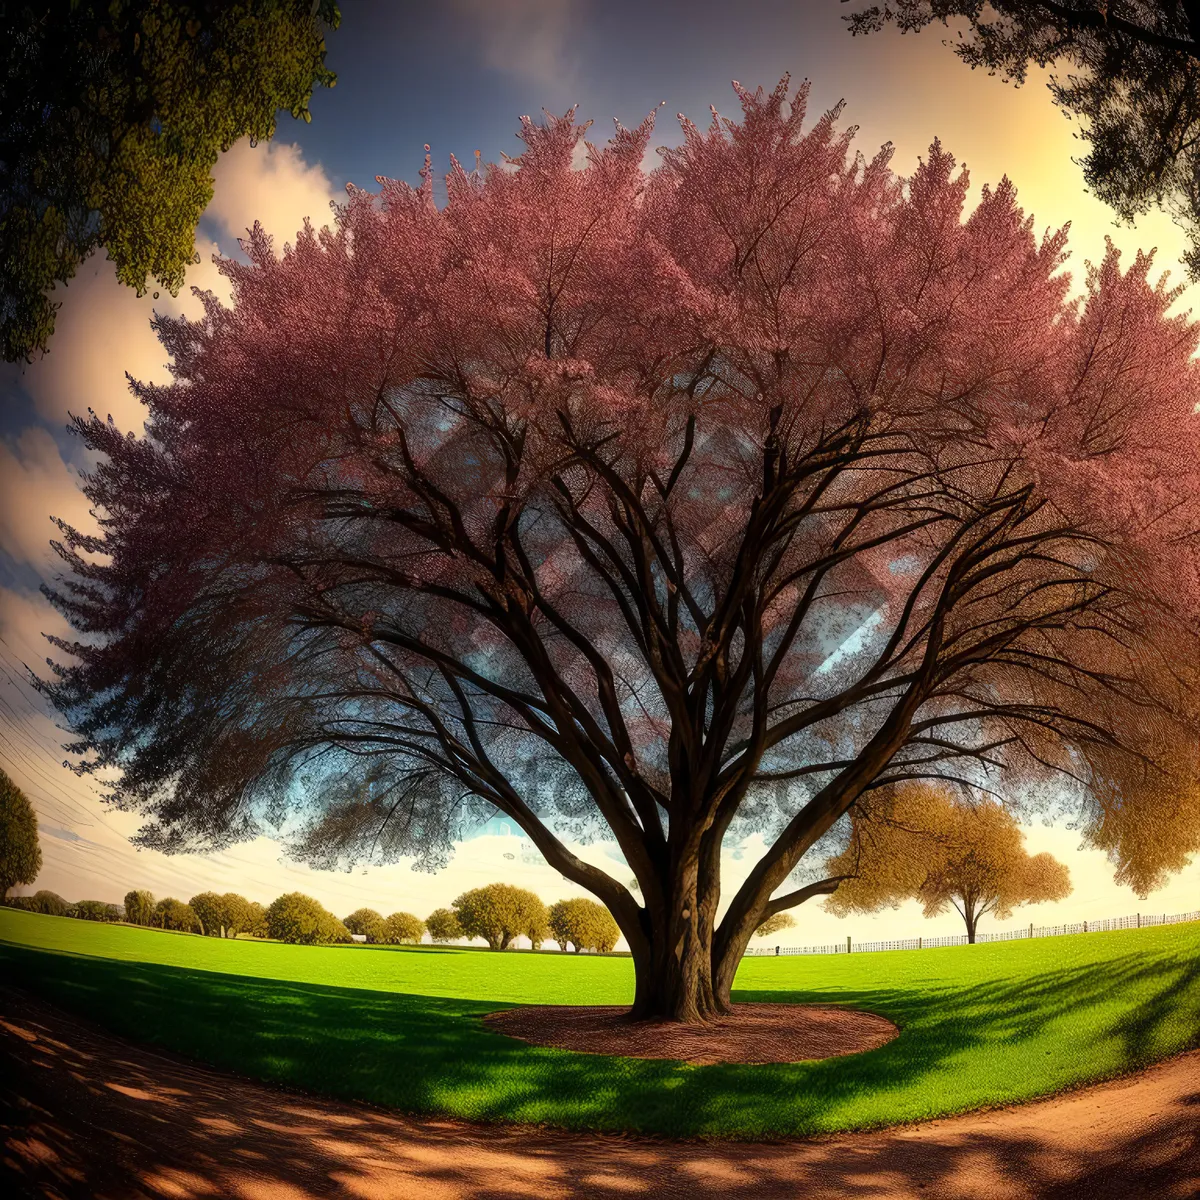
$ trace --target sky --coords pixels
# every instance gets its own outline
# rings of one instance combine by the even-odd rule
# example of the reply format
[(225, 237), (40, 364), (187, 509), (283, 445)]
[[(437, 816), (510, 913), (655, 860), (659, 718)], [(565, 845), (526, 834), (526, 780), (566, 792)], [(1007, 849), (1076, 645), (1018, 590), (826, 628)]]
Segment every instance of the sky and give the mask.
[[(165, 353), (149, 326), (153, 312), (199, 316), (193, 285), (229, 300), (228, 288), (211, 261), (214, 252), (246, 260), (236, 243), (258, 219), (282, 250), (309, 216), (315, 226), (332, 223), (331, 202), (343, 199), (347, 182), (376, 191), (376, 175), (418, 182), (427, 142), (433, 154), (435, 203), (443, 204), (450, 153), (470, 167), (476, 149), (487, 163), (520, 153), (519, 117), (578, 108), (577, 120), (595, 120), (586, 138), (599, 144), (611, 136), (614, 116), (631, 128), (661, 103), (646, 168), (656, 165), (655, 147), (681, 143), (677, 111), (706, 128), (711, 104), (724, 116), (741, 116), (731, 80), (770, 91), (784, 74), (812, 80), (808, 122), (844, 98), (841, 126), (858, 126), (855, 147), (870, 158), (884, 141), (895, 144), (892, 171), (909, 176), (935, 137), (970, 171), (969, 212), (984, 185), (1009, 176), (1038, 233), (1071, 222), (1068, 269), (1080, 291), (1085, 260), (1100, 261), (1107, 234), (1130, 260), (1137, 250), (1157, 247), (1156, 267), (1180, 282), (1184, 236), (1164, 213), (1149, 214), (1133, 228), (1115, 225), (1112, 212), (1085, 192), (1073, 125), (1053, 104), (1036, 67), (1022, 89), (964, 66), (943, 42), (952, 32), (936, 25), (916, 35), (849, 36), (838, 0), (445, 0), (440, 4), (342, 0), (342, 27), (327, 35), (327, 65), (338, 74), (337, 86), (313, 94), (310, 125), (282, 113), (273, 141), (236, 144), (216, 165), (214, 195), (195, 236), (199, 258), (179, 295), (142, 296), (118, 284), (104, 252), (91, 256), (65, 290), (49, 355), (26, 367), (0, 365), (0, 764), (28, 794), (38, 813), (44, 864), (36, 884), (68, 897), (118, 901), (134, 886), (185, 899), (203, 890), (234, 890), (265, 903), (286, 890), (308, 891), (341, 916), (361, 906), (426, 915), (468, 888), (502, 878), (534, 889), (547, 901), (585, 893), (547, 866), (513, 823), (494, 819), (436, 875), (414, 872), (407, 863), (323, 873), (285, 860), (279, 845), (264, 836), (217, 854), (168, 856), (129, 845), (141, 819), (103, 807), (89, 784), (63, 768), (62, 732), (22, 676), (26, 664), (43, 674), (48, 647), (40, 635), (68, 630), (37, 589), (55, 576), (51, 515), (85, 528), (90, 521), (79, 475), (93, 465), (66, 427), (68, 415), (92, 408), (138, 434), (146, 412), (128, 390), (126, 372), (142, 382), (169, 382)], [(1069, 922), (1142, 912), (1169, 913), (1200, 908), (1200, 861), (1143, 900), (1114, 883), (1112, 866), (1066, 826), (1035, 823), (1025, 829), (1029, 852), (1049, 851), (1070, 867), (1075, 891), (1063, 902), (1018, 909), (1009, 923), (985, 918), (984, 929)], [(797, 911), (785, 945), (961, 933), (955, 912), (926, 920), (915, 901), (874, 915), (837, 919), (812, 902)], [(747, 875), (763, 845), (757, 835), (725, 849), (727, 894)], [(611, 845), (601, 842), (573, 849), (588, 861), (621, 873)], [(1195, 288), (1186, 289), (1173, 311), (1195, 307)]]

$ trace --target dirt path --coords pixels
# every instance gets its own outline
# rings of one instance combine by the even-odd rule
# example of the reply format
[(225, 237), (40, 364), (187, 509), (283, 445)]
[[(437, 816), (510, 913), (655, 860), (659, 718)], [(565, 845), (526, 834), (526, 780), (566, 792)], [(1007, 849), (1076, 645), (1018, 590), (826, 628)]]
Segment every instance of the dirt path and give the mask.
[(308, 1200), (332, 1196), (368, 1200), (534, 1200), (686, 1197), (690, 1200), (908, 1200), (933, 1197), (957, 1200), (1069, 1200), (1192, 1200), (1200, 1195), (1200, 1050), (1178, 1057), (1137, 1076), (1021, 1107), (875, 1133), (781, 1144), (691, 1143), (473, 1126), (449, 1120), (408, 1118), (370, 1108), (275, 1090), (134, 1046), (14, 989), (0, 988), (0, 1174), (0, 1193), (20, 1196), (64, 1200), (187, 1200), (219, 1196), (246, 1200)]

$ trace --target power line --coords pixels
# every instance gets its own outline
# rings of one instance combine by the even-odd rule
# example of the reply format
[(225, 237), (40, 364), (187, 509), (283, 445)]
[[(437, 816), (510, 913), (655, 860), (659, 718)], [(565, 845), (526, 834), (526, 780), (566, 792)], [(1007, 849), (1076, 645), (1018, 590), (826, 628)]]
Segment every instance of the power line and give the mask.
[[(35, 775), (55, 792), (60, 788), (60, 780), (53, 778), (37, 764), (24, 761), (20, 747), (0, 733), (0, 741), (12, 748), (8, 754), (0, 748), (0, 755), (24, 775)], [(72, 805), (89, 817), (94, 815), (81, 805), (79, 801), (69, 795), (63, 795), (58, 802)]]
[(7, 719), (15, 724), (25, 733), (35, 741), (48, 753), (57, 756), (65, 752), (63, 745), (54, 746), (42, 735), (35, 729), (27, 715), (17, 712), (0, 694), (0, 705), (8, 715)]
[[(34, 798), (52, 807), (51, 815), (60, 820), (67, 821), (75, 821), (74, 815), (65, 810), (63, 798), (51, 796), (42, 791), (39, 787), (25, 784), (24, 789)], [(77, 822), (80, 826), (91, 828), (95, 827), (96, 821)], [(0, 754), (0, 759), (4, 759), (4, 755)], [(112, 828), (104, 824), (104, 828)]]

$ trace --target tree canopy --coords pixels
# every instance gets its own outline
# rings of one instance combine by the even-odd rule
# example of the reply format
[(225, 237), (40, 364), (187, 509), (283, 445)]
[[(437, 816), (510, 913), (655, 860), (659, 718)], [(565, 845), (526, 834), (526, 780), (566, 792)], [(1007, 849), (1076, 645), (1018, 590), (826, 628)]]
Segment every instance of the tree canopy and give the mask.
[(431, 940), (436, 943), (445, 943), (466, 936), (453, 909), (443, 907), (435, 910), (426, 918), (425, 925), (430, 935)]
[[(1006, 178), (964, 213), (969, 177), (937, 141), (909, 179), (890, 172), (890, 145), (865, 161), (830, 111), (804, 130), (807, 83), (790, 96), (786, 77), (770, 95), (736, 86), (744, 119), (715, 118), (706, 133), (681, 116), (684, 142), (643, 173), (653, 117), (571, 164), (584, 130), (573, 114), (523, 124), (515, 169), (448, 175), (448, 205), (435, 208), (428, 159), (420, 189), (384, 179), (380, 197), (353, 188), (333, 231), (307, 229), (279, 261), (260, 226), (244, 244), (249, 262), (222, 261), (234, 306), (206, 297), (204, 318), (155, 321), (176, 378), (169, 386), (132, 385), (151, 413), (143, 438), (91, 417), (73, 423), (99, 462), (84, 489), (105, 523), (96, 539), (62, 525), (67, 574), (50, 596), (85, 639), (54, 641), (76, 658), (42, 686), (75, 731), (80, 770), (112, 770), (111, 800), (146, 816), (138, 843), (173, 851), (213, 847), (294, 821), (296, 856), (324, 866), (406, 857), (437, 870), (460, 835), (502, 811), (551, 865), (610, 909), (635, 959), (635, 1012), (697, 1023), (729, 1009), (732, 978), (750, 937), (764, 919), (838, 886), (808, 875), (843, 835), (846, 814), (875, 790), (930, 775), (984, 796), (1003, 778), (1009, 807), (1063, 805), (1130, 883), (1153, 881), (1182, 866), (1200, 842), (1197, 688), (1200, 672), (1200, 454), (1196, 325), (1166, 313), (1178, 293), (1149, 280), (1149, 254), (1123, 269), (1115, 247), (1087, 271), (1083, 299), (1068, 301), (1064, 229), (1038, 238)], [(765, 851), (732, 895), (721, 895), (722, 843), (755, 830)], [(570, 838), (598, 835), (614, 841), (624, 861), (610, 872), (573, 853)]]
[(135, 889), (127, 893), (124, 899), (125, 920), (129, 923), (139, 925), (148, 925), (152, 924), (155, 908), (155, 899), (149, 891)]
[(247, 923), (243, 930), (255, 937), (264, 938), (268, 936), (267, 912), (265, 906), (258, 902), (248, 902), (247, 915)]
[(389, 915), (384, 923), (384, 935), (381, 940), (388, 944), (419, 943), (425, 931), (425, 923), (413, 914), (405, 912), (396, 912)]
[(357, 910), (345, 918), (343, 923), (352, 935), (365, 936), (367, 943), (381, 943), (387, 940), (387, 927), (381, 914), (374, 910), (365, 907)]
[(73, 912), (73, 906), (58, 894), (48, 890), (40, 890), (30, 896), (14, 896), (5, 898), (3, 902), (8, 906), (26, 911), (58, 916), (78, 915)]
[(14, 886), (33, 884), (40, 870), (42, 862), (36, 814), (29, 800), (4, 771), (0, 769), (0, 899), (5, 898)]
[(347, 927), (315, 899), (299, 892), (279, 896), (266, 910), (268, 934), (272, 939), (295, 944), (314, 944), (352, 941)]
[(4, 359), (14, 363), (48, 347), (58, 306), (49, 299), (54, 283), (66, 283), (93, 248), (105, 247), (121, 282), (144, 294), (150, 277), (176, 295), (193, 254), (195, 226), (213, 194), (212, 169), (221, 153), (241, 138), (270, 139), (280, 108), (309, 122), (308, 102), (315, 86), (333, 86), (337, 77), (325, 68), (323, 26), (336, 30), (341, 17), (334, 0), (167, 0), (15, 0), (0, 8), (0, 305), (0, 342)]
[(237, 934), (249, 928), (252, 918), (250, 902), (238, 893), (217, 894), (210, 891), (194, 896), (188, 903), (202, 925), (204, 933), (208, 936), (236, 938)]
[(538, 896), (529, 890), (503, 883), (494, 883), (462, 893), (452, 904), (464, 937), (485, 939), (492, 950), (505, 950), (518, 936), (527, 935), (530, 928), (545, 929), (547, 922), (547, 914), (545, 906)]
[(550, 934), (564, 951), (569, 943), (577, 954), (587, 949), (607, 954), (614, 948), (620, 935), (619, 927), (607, 909), (588, 898), (577, 897), (558, 901), (549, 907), (548, 920)]
[(114, 923), (122, 920), (124, 916), (123, 906), (96, 900), (80, 900), (71, 906), (71, 914), (79, 919), (99, 922)]
[(1200, 40), (1200, 5), (1176, 0), (987, 0), (890, 0), (887, 5), (870, 4), (845, 18), (853, 35), (876, 32), (892, 21), (904, 32), (917, 31), (938, 20), (965, 18), (969, 33), (954, 42), (954, 52), (973, 69), (983, 67), (1021, 85), (1030, 66), (1060, 64), (1071, 70), (1064, 78), (1051, 75), (1049, 87), (1056, 104), (1084, 122), (1081, 135), (1092, 147), (1081, 163), (1088, 188), (1127, 222), (1154, 206), (1166, 208), (1186, 232), (1191, 246), (1183, 259), (1192, 282), (1200, 280)]
[(929, 918), (953, 907), (965, 921), (969, 942), (975, 943), (978, 920), (988, 912), (1002, 920), (1010, 917), (1015, 906), (1063, 899), (1072, 891), (1067, 867), (1045, 852), (1030, 856), (1023, 846), (1024, 836), (1012, 814), (994, 800), (968, 804), (942, 788), (911, 784), (880, 793), (854, 809), (849, 846), (825, 864), (826, 874), (845, 879), (823, 906), (836, 915), (873, 911), (909, 898), (920, 899)]
[(52, 891), (43, 889), (36, 892), (32, 898), (36, 911), (47, 915), (66, 916), (70, 907), (69, 903), (60, 895)]
[(235, 939), (239, 933), (247, 931), (253, 920), (253, 913), (251, 903), (243, 896), (237, 893), (224, 893), (221, 898), (223, 905), (223, 920), (226, 936)]
[(222, 895), (209, 891), (192, 897), (188, 902), (189, 906), (195, 914), (201, 925), (203, 934), (212, 937), (220, 937), (224, 936), (225, 906)]
[(199, 918), (189, 905), (174, 898), (164, 898), (155, 905), (152, 922), (154, 926), (167, 930), (199, 933), (203, 932)]

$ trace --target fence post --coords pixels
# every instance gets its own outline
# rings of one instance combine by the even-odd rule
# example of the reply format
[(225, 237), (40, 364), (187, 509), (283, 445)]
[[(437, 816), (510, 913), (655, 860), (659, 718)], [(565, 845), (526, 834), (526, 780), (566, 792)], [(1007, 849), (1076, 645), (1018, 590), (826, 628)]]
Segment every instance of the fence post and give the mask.
[(1084, 920), (1083, 925), (1083, 930), (1085, 933), (1088, 932), (1088, 924), (1086, 920)]
[(851, 953), (851, 937), (849, 934), (847, 937), (847, 954)]
[(1029, 936), (1031, 939), (1034, 935), (1033, 933), (1034, 927), (1032, 921), (1029, 928)]
[(1137, 927), (1139, 930), (1141, 926), (1140, 917), (1140, 913), (1141, 912), (1137, 913)]
[(923, 936), (919, 936), (918, 941), (918, 949), (923, 948)]
[(775, 952), (776, 956), (780, 956), (780, 947), (776, 945)]

